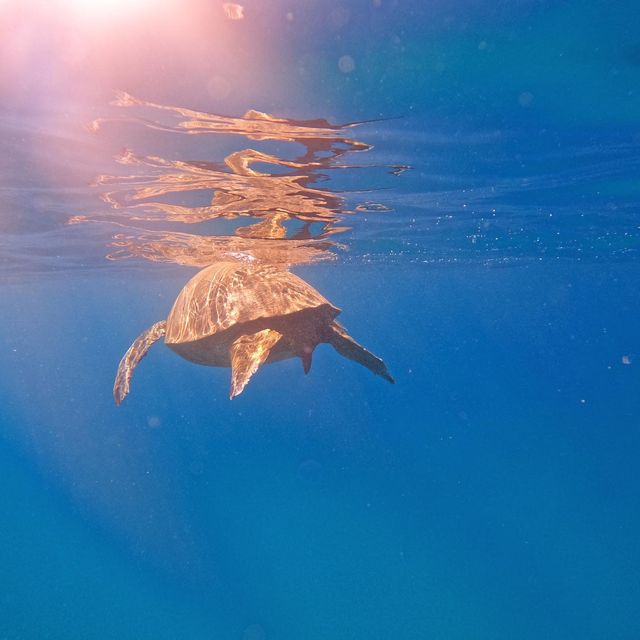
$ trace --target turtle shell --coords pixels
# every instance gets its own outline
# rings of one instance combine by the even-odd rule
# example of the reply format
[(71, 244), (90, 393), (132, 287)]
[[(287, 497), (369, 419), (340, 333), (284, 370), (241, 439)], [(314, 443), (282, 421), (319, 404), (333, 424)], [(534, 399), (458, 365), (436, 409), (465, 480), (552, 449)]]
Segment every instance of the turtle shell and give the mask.
[(304, 280), (284, 269), (271, 265), (252, 265), (233, 263), (217, 263), (202, 270), (187, 283), (178, 296), (168, 317), (165, 342), (171, 344), (194, 342), (256, 320), (292, 315), (302, 311), (326, 306), (335, 317), (340, 311)]

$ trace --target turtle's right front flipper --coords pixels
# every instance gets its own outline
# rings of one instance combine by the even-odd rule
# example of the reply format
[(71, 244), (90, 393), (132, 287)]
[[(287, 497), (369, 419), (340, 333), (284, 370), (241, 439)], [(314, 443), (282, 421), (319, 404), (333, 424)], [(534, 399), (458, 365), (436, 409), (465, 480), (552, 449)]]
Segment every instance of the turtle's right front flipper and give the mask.
[(120, 362), (115, 380), (113, 391), (114, 401), (119, 406), (129, 392), (130, 386), (130, 380), (134, 369), (150, 348), (159, 338), (165, 335), (166, 325), (166, 321), (160, 321), (152, 326), (140, 335), (132, 344), (124, 355)]

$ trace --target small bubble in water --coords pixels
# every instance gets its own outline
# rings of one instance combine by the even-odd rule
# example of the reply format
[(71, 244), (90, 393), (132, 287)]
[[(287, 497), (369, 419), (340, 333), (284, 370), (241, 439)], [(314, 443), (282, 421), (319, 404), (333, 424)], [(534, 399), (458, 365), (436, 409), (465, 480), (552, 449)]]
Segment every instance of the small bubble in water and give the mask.
[(266, 633), (261, 625), (257, 624), (250, 624), (244, 631), (242, 638), (242, 640), (266, 640)]
[(341, 72), (346, 73), (352, 73), (355, 69), (355, 63), (352, 57), (348, 55), (344, 55), (339, 59), (338, 63), (338, 67)]
[(521, 92), (518, 97), (518, 102), (521, 107), (525, 108), (530, 107), (532, 103), (534, 98), (533, 94), (529, 92)]
[(631, 363), (631, 356), (626, 354), (624, 355), (623, 355), (621, 359), (623, 364), (626, 365), (630, 365)]

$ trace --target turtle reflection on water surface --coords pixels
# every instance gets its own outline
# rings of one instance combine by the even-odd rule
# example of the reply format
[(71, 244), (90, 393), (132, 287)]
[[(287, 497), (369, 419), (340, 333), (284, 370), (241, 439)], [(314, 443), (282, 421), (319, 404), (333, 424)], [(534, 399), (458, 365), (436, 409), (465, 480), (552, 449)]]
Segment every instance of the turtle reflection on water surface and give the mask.
[(239, 395), (261, 364), (300, 356), (306, 374), (310, 369), (313, 350), (320, 342), (329, 343), (342, 355), (361, 364), (390, 382), (394, 382), (383, 361), (353, 340), (335, 318), (341, 312), (305, 281), (283, 268), (271, 265), (250, 265), (234, 263), (218, 263), (204, 269), (191, 279), (179, 294), (167, 319), (156, 323), (135, 340), (121, 360), (114, 384), (114, 400), (119, 405), (127, 395), (133, 370), (154, 342), (164, 335), (166, 345), (186, 359), (199, 364), (232, 368), (231, 397)]

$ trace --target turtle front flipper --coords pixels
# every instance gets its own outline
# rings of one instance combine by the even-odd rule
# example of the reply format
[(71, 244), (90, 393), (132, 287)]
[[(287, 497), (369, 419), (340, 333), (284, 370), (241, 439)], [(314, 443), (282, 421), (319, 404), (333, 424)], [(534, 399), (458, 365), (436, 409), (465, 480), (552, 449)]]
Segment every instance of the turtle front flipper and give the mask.
[(166, 325), (166, 321), (160, 321), (152, 326), (140, 335), (132, 344), (124, 355), (120, 362), (116, 376), (113, 390), (113, 394), (116, 405), (120, 405), (129, 392), (130, 386), (130, 380), (135, 367), (146, 354), (150, 347), (161, 337), (165, 335)]
[(270, 329), (266, 329), (253, 334), (242, 335), (233, 342), (229, 350), (232, 370), (232, 377), (230, 399), (240, 394), (252, 376), (267, 359), (271, 350), (283, 335), (278, 332)]
[(396, 383), (388, 371), (382, 359), (376, 356), (357, 343), (346, 331), (341, 325), (334, 321), (329, 328), (327, 339), (326, 341), (332, 345), (338, 353), (345, 357), (361, 364), (376, 374), (381, 376), (391, 383)]

